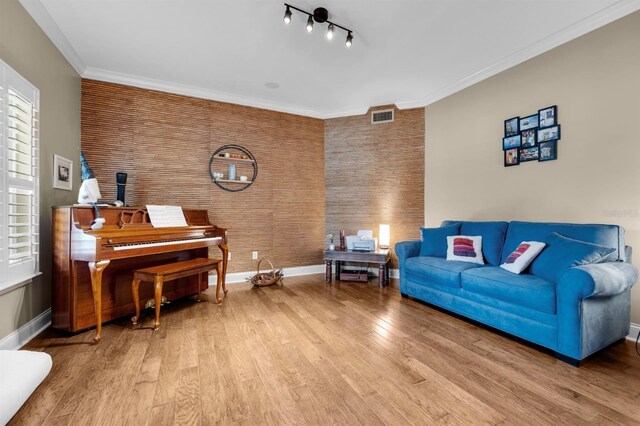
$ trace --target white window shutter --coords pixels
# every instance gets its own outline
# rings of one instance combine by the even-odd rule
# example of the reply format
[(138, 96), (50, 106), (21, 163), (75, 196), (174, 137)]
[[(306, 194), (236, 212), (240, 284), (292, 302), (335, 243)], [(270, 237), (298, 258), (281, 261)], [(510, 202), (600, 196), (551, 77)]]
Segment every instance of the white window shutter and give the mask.
[(2, 240), (0, 247), (0, 289), (21, 282), (29, 280), (39, 272), (39, 91), (4, 63), (0, 61), (0, 128), (0, 150), (2, 157), (0, 163), (0, 233)]

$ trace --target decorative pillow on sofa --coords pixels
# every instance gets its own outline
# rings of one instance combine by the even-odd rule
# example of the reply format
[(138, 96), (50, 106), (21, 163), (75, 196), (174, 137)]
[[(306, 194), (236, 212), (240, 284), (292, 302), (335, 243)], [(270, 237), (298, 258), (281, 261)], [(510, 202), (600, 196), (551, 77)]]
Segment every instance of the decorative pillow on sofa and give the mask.
[(519, 274), (527, 268), (543, 249), (545, 247), (545, 243), (533, 241), (523, 241), (518, 247), (518, 248), (509, 255), (504, 263), (500, 265), (500, 267), (515, 274)]
[(429, 256), (445, 258), (447, 255), (447, 236), (454, 236), (459, 234), (460, 224), (456, 224), (434, 228), (421, 228), (422, 239), (420, 252), (420, 256)]
[(461, 235), (457, 236), (447, 236), (447, 255), (446, 260), (453, 260), (480, 264), (484, 264), (482, 249), (482, 236), (464, 236)]
[(616, 249), (596, 244), (569, 238), (555, 232), (553, 232), (546, 239), (547, 246), (533, 262), (530, 269), (531, 273), (547, 279), (554, 282), (558, 282), (560, 275), (566, 270), (572, 267), (601, 262), (611, 253)]

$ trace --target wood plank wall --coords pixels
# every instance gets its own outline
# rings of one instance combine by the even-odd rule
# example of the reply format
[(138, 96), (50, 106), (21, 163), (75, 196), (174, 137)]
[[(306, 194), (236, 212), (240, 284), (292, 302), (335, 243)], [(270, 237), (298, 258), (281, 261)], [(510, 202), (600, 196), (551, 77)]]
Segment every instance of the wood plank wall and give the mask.
[[(230, 272), (255, 270), (256, 261), (251, 260), (251, 251), (259, 251), (259, 256), (270, 258), (277, 267), (302, 266), (322, 263), (321, 248), (324, 240), (323, 227), (325, 221), (323, 121), (300, 116), (89, 80), (83, 80), (81, 126), (82, 148), (99, 181), (104, 201), (113, 201), (116, 195), (115, 172), (122, 171), (128, 173), (126, 200), (128, 204), (176, 204), (184, 207), (208, 209), (211, 222), (228, 229), (231, 256)], [(223, 191), (211, 182), (208, 172), (209, 155), (225, 144), (237, 144), (248, 148), (258, 160), (259, 170), (257, 181), (247, 190), (235, 193)], [(218, 256), (217, 249), (211, 256)]]
[[(345, 229), (348, 234), (354, 234), (359, 229), (373, 229), (377, 238), (379, 223), (389, 223), (391, 227), (391, 247), (398, 241), (421, 238), (418, 229), (424, 222), (424, 169), (425, 123), (424, 108), (401, 110), (396, 109), (394, 122), (372, 125), (370, 112), (364, 115), (325, 120), (325, 170), (326, 216), (325, 235), (329, 233), (338, 234), (340, 229)], [(393, 108), (393, 106), (371, 108), (375, 110)], [(397, 267), (397, 259), (394, 255), (392, 267)]]

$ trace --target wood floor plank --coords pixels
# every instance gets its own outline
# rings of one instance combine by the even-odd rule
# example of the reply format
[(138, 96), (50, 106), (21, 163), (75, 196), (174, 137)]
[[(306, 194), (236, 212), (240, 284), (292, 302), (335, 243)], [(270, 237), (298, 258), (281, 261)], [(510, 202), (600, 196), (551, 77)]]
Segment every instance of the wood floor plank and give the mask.
[(175, 424), (175, 404), (173, 401), (159, 406), (154, 407), (151, 412), (151, 415), (147, 424), (150, 426), (170, 426)]
[(200, 425), (201, 407), (198, 367), (183, 368), (179, 371), (175, 402), (175, 425)]
[(145, 311), (140, 326), (132, 326), (128, 317), (105, 324), (102, 343), (92, 345), (93, 330), (73, 335), (47, 330), (24, 348), (47, 352), (53, 357), (53, 370), (9, 424), (13, 425), (112, 425), (232, 424), (236, 425), (325, 424), (365, 425), (434, 424), (550, 425), (565, 424), (640, 424), (640, 361), (631, 342), (621, 342), (587, 360), (577, 369), (534, 347), (412, 300), (402, 299), (395, 284), (382, 290), (373, 283), (325, 283), (322, 275), (287, 278), (283, 287), (254, 288), (246, 284), (232, 284), (223, 304), (216, 304), (210, 288), (199, 304), (189, 297), (162, 307), (160, 330), (152, 331), (153, 311)]

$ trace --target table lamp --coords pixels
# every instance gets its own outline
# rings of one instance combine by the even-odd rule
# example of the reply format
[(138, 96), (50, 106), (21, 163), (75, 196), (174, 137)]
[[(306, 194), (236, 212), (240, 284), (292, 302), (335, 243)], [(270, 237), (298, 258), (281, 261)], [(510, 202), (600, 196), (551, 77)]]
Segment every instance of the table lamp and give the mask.
[(390, 244), (390, 225), (388, 224), (380, 224), (379, 227), (379, 245), (381, 249), (388, 249)]

